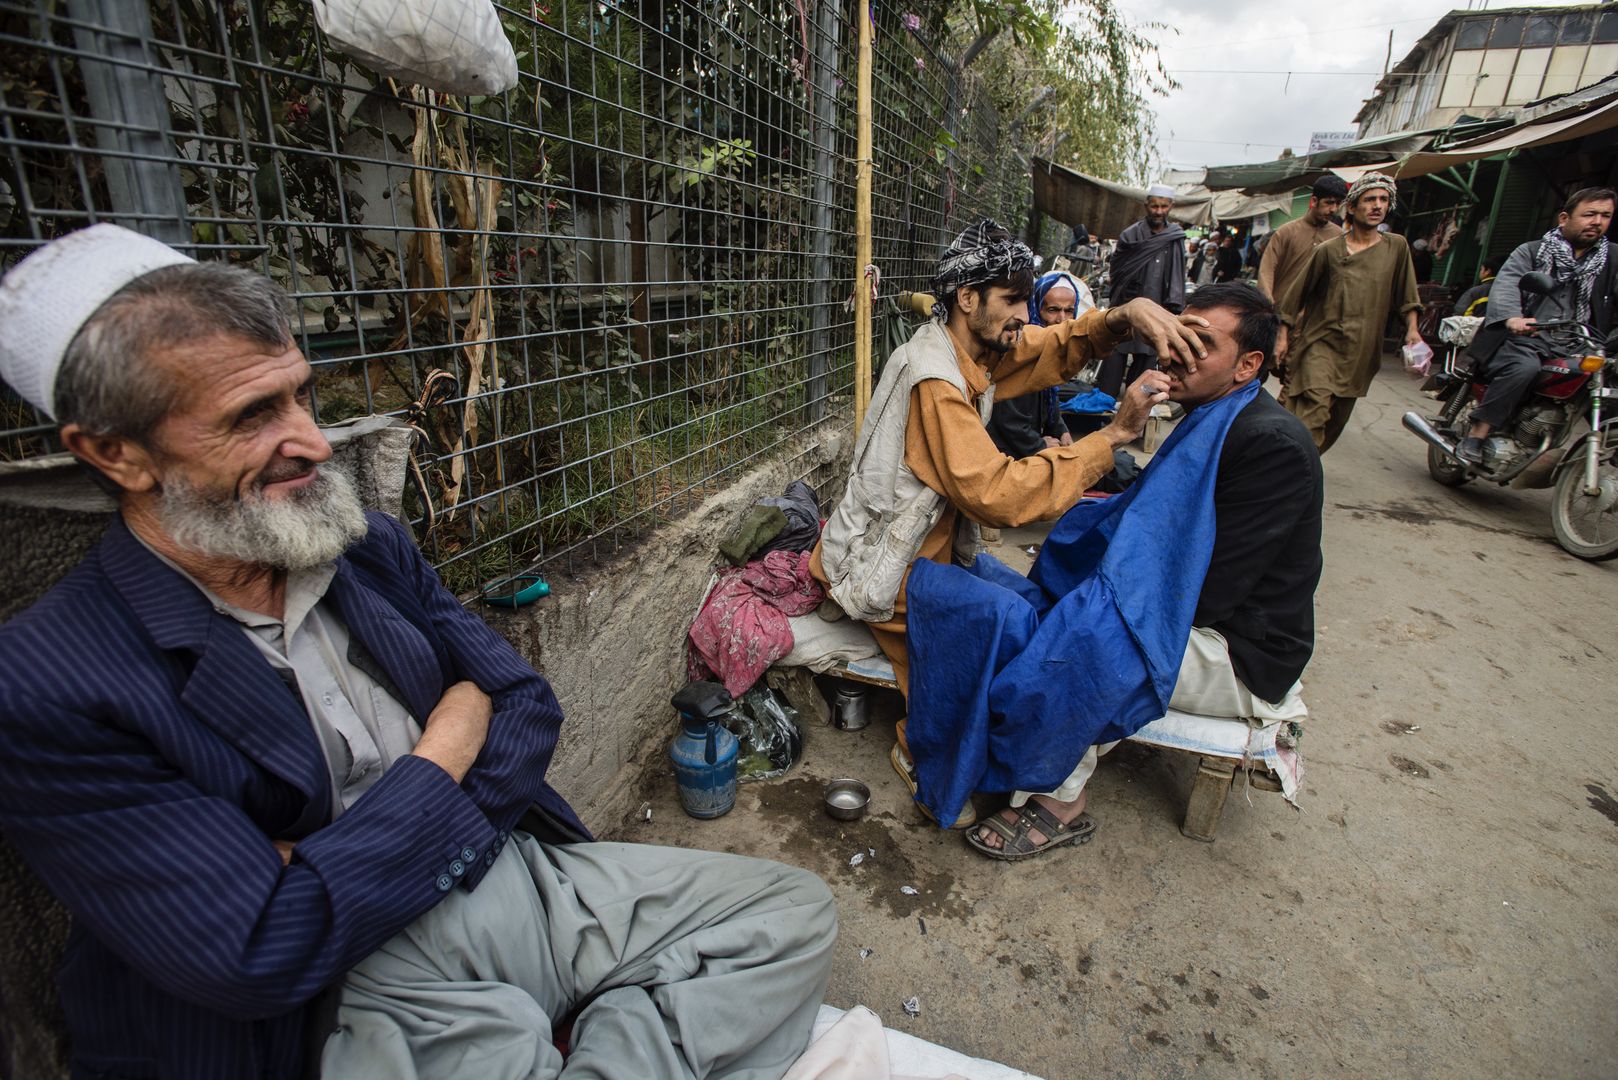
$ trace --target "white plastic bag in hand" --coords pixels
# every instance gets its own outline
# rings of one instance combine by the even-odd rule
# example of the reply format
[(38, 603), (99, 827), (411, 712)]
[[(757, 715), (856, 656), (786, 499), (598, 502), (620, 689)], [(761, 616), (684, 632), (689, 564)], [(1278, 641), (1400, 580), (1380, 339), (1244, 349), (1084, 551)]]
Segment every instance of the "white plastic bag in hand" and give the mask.
[(312, 0), (319, 28), (345, 53), (380, 74), (443, 92), (467, 96), (499, 94), (516, 85), (518, 78), (516, 56), (490, 0)]
[(1433, 355), (1432, 349), (1424, 341), (1411, 345), (1407, 345), (1402, 348), (1401, 353), (1405, 371), (1413, 377), (1424, 377), (1429, 374)]

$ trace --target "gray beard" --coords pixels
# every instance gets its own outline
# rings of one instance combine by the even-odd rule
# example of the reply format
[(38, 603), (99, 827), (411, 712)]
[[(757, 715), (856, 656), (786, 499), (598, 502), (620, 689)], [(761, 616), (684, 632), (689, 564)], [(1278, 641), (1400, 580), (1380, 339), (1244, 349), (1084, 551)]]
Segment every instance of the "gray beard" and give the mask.
[(368, 528), (362, 505), (348, 476), (336, 467), (323, 468), (312, 483), (286, 498), (266, 499), (259, 490), (242, 499), (210, 494), (176, 481), (166, 483), (156, 507), (160, 523), (171, 539), (180, 547), (201, 556), (284, 570), (304, 569), (333, 561), (366, 534)]

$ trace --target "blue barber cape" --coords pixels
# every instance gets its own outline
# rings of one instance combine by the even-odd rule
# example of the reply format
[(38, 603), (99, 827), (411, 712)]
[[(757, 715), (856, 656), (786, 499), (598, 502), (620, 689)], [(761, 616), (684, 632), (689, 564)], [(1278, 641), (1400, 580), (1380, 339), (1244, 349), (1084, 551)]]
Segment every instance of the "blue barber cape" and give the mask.
[(907, 634), (911, 676), (907, 736), (919, 779), (918, 798), (939, 822), (952, 822), (973, 791), (1052, 791), (1066, 779), (1091, 745), (1125, 738), (1166, 712), (1173, 692), (1215, 538), (1214, 493), (1220, 455), (1229, 425), (1259, 391), (1258, 380), (1197, 409), (1183, 418), (1134, 486), (1108, 500), (1077, 504), (1054, 526), (1027, 579), (986, 554), (969, 569), (917, 559), (907, 584)]

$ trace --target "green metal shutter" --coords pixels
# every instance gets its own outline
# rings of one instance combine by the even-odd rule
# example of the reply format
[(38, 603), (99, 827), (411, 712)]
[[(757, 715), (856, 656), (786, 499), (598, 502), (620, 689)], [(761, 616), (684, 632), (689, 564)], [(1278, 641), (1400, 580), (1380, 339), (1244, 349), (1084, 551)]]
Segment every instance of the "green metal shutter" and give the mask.
[(1519, 245), (1544, 233), (1555, 221), (1548, 204), (1552, 194), (1548, 185), (1541, 181), (1539, 171), (1525, 161), (1511, 160), (1505, 163), (1504, 191), (1497, 201), (1496, 215), (1490, 234), (1487, 252), (1505, 255)]

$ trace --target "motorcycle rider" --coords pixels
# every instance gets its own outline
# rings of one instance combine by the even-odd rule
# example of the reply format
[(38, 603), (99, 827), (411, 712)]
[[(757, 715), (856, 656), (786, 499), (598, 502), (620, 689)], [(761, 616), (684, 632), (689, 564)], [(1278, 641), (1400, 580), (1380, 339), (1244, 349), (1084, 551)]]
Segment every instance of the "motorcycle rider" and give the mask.
[[(1556, 346), (1537, 335), (1537, 323), (1575, 319), (1591, 330), (1599, 342), (1613, 328), (1615, 303), (1618, 299), (1618, 254), (1610, 252), (1606, 235), (1618, 197), (1611, 188), (1584, 188), (1570, 195), (1558, 217), (1557, 226), (1538, 239), (1519, 245), (1506, 260), (1490, 289), (1485, 323), (1469, 352), (1479, 370), (1490, 378), (1482, 403), (1473, 411), (1470, 432), (1457, 446), (1456, 455), (1474, 466), (1482, 463), (1483, 440), (1507, 421), (1539, 372), (1542, 359), (1556, 353)], [(1523, 276), (1536, 270), (1550, 274), (1557, 287), (1547, 295), (1524, 294), (1519, 287)]]

